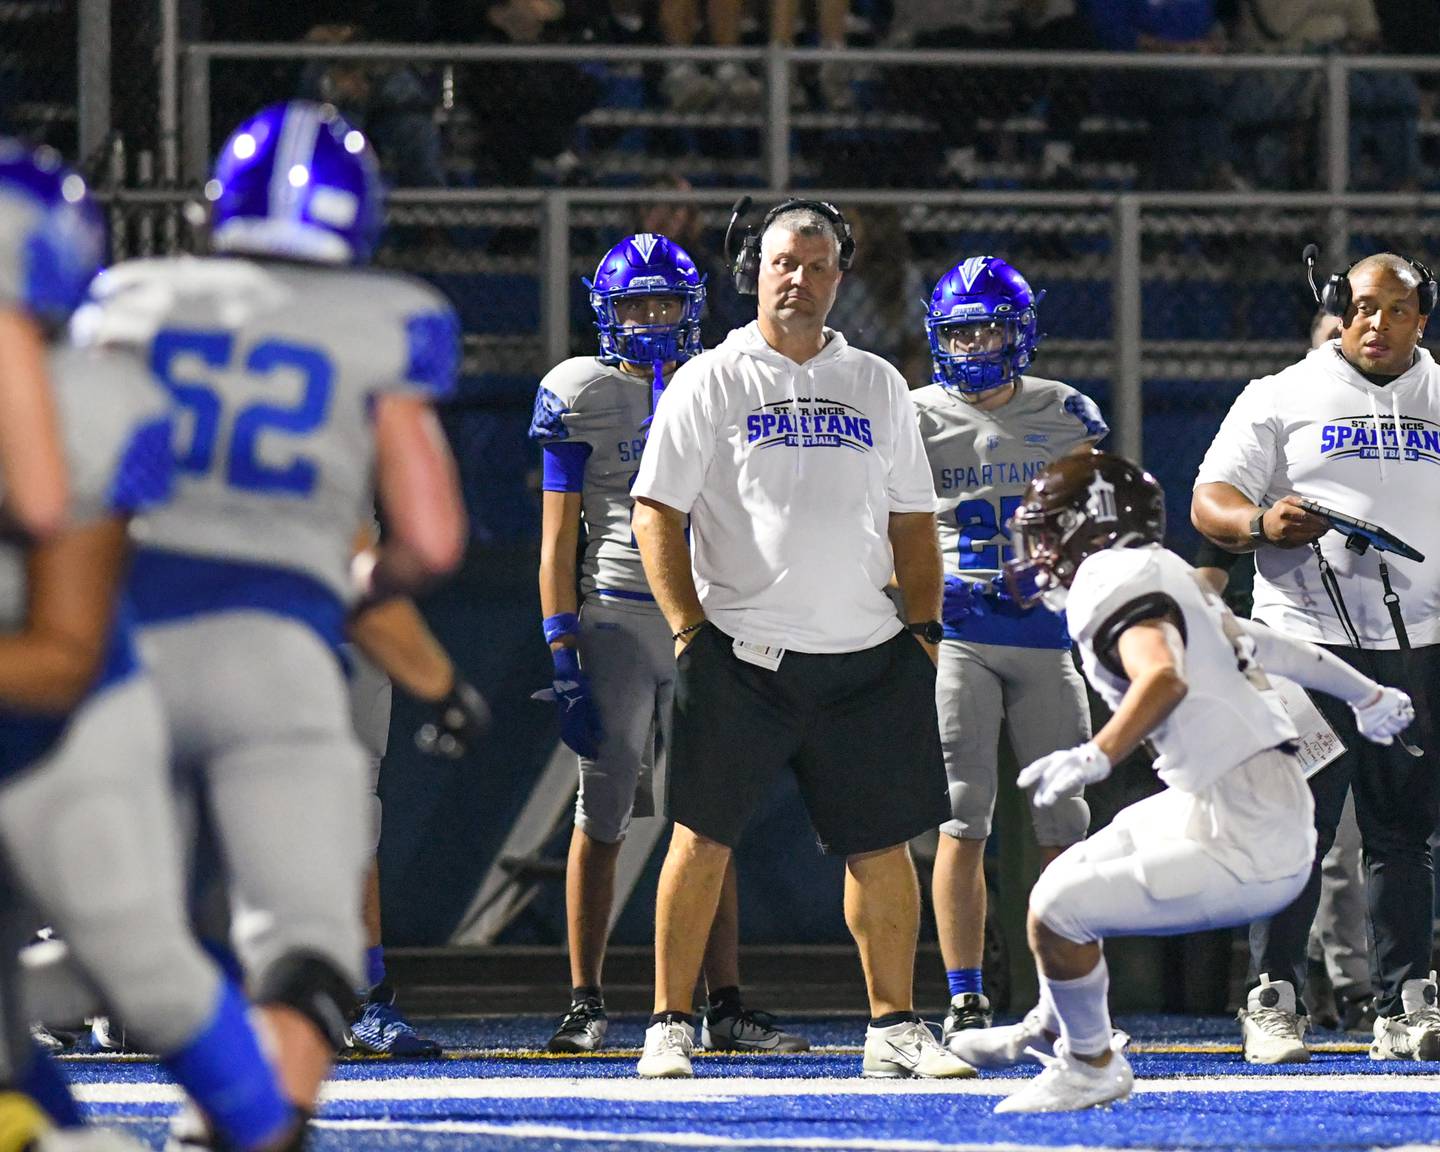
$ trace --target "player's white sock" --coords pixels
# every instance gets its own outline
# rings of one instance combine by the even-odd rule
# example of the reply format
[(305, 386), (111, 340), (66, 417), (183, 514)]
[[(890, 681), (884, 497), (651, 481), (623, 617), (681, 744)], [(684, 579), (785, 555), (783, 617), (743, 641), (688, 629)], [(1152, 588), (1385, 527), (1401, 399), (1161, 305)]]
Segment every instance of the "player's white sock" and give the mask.
[(1093, 970), (1080, 978), (1069, 980), (1052, 980), (1041, 974), (1043, 997), (1050, 1000), (1059, 1019), (1060, 1034), (1070, 1052), (1083, 1056), (1097, 1055), (1108, 1050), (1113, 1031), (1108, 1006), (1108, 969), (1103, 952)]
[(1053, 999), (1049, 996), (1048, 985), (1043, 975), (1037, 971), (1037, 977), (1039, 981), (1039, 993), (1036, 1006), (1034, 1011), (1037, 1015), (1038, 1022), (1047, 1034), (1051, 1036), (1059, 1036), (1061, 1029), (1060, 1020)]

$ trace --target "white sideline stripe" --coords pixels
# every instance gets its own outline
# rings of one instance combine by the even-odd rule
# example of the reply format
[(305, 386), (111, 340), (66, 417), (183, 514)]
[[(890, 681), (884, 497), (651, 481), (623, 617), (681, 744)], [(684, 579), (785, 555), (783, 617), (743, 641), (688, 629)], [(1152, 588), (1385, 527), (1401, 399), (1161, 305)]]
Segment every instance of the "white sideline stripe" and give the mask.
[[(868, 1152), (1036, 1152), (1033, 1144), (995, 1143), (953, 1143), (925, 1140), (816, 1137), (735, 1137), (693, 1132), (616, 1132), (535, 1124), (502, 1124), (462, 1121), (431, 1122), (346, 1120), (336, 1121), (317, 1120), (314, 1125), (323, 1129), (358, 1131), (414, 1131), (432, 1135), (483, 1135), (517, 1139), (573, 1141), (585, 1143), (608, 1142), (703, 1148), (762, 1148), (852, 1150)], [(1068, 1145), (1046, 1147), (1045, 1152), (1115, 1152), (1102, 1146)], [(1124, 1152), (1149, 1152), (1153, 1150), (1127, 1148)]]
[[(465, 1078), (407, 1077), (388, 1079), (327, 1082), (322, 1089), (321, 1102), (362, 1102), (391, 1100), (558, 1099), (733, 1102), (748, 1097), (873, 1096), (961, 1094), (1003, 1096), (1027, 1084), (1027, 1079), (988, 1079), (953, 1081), (876, 1081), (857, 1078), (837, 1079), (709, 1078), (689, 1080), (662, 1080), (575, 1078)], [(1362, 1092), (1396, 1094), (1440, 1091), (1440, 1074), (1396, 1076), (1347, 1074), (1306, 1076), (1220, 1076), (1136, 1081), (1135, 1092), (1149, 1094), (1205, 1091), (1238, 1093), (1291, 1092)], [(91, 1104), (179, 1103), (183, 1095), (175, 1085), (103, 1082), (73, 1086), (79, 1100)]]

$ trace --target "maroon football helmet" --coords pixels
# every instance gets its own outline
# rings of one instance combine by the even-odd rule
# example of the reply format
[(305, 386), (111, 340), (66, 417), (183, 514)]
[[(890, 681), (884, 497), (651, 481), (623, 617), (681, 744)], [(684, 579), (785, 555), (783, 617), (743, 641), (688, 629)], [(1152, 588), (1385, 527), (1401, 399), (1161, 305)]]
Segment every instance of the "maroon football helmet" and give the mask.
[(1154, 477), (1126, 459), (1103, 452), (1093, 451), (1056, 460), (1031, 481), (1009, 525), (1015, 558), (1005, 564), (1005, 574), (1012, 596), (1023, 605), (1032, 605), (1046, 594), (1068, 588), (1084, 558), (1111, 547), (1129, 547), (1163, 542), (1165, 523), (1163, 492)]

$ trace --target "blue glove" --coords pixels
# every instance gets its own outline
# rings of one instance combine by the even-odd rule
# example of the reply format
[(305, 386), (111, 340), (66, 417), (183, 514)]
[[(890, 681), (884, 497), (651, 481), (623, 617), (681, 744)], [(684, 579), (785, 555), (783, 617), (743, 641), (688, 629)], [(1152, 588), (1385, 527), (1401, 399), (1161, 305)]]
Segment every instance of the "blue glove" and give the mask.
[(1003, 572), (999, 572), (991, 578), (987, 595), (999, 605), (1010, 607), (1017, 606), (1011, 593), (1008, 583)]
[(983, 585), (956, 575), (946, 574), (942, 605), (942, 621), (947, 627), (958, 628), (966, 617), (985, 615), (987, 610)]
[(552, 687), (531, 694), (533, 699), (555, 702), (558, 706), (562, 741), (580, 756), (591, 759), (597, 756), (603, 732), (598, 712), (592, 698), (588, 677), (579, 667), (578, 654), (573, 647), (553, 648), (554, 676)]

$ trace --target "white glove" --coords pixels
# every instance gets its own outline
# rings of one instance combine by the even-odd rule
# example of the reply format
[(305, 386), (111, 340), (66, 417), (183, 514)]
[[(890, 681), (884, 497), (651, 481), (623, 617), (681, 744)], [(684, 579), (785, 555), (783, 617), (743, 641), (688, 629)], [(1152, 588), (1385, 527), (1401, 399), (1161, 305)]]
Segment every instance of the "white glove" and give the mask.
[(1413, 722), (1415, 714), (1411, 699), (1406, 693), (1391, 687), (1377, 685), (1377, 691), (1362, 704), (1351, 704), (1360, 734), (1372, 742), (1383, 745), (1391, 744), (1394, 737)]
[(1112, 765), (1109, 758), (1091, 741), (1078, 747), (1057, 751), (1034, 762), (1018, 774), (1017, 783), (1022, 789), (1036, 785), (1032, 803), (1037, 807), (1048, 807), (1060, 799), (1078, 794), (1085, 785), (1103, 780), (1111, 773)]

